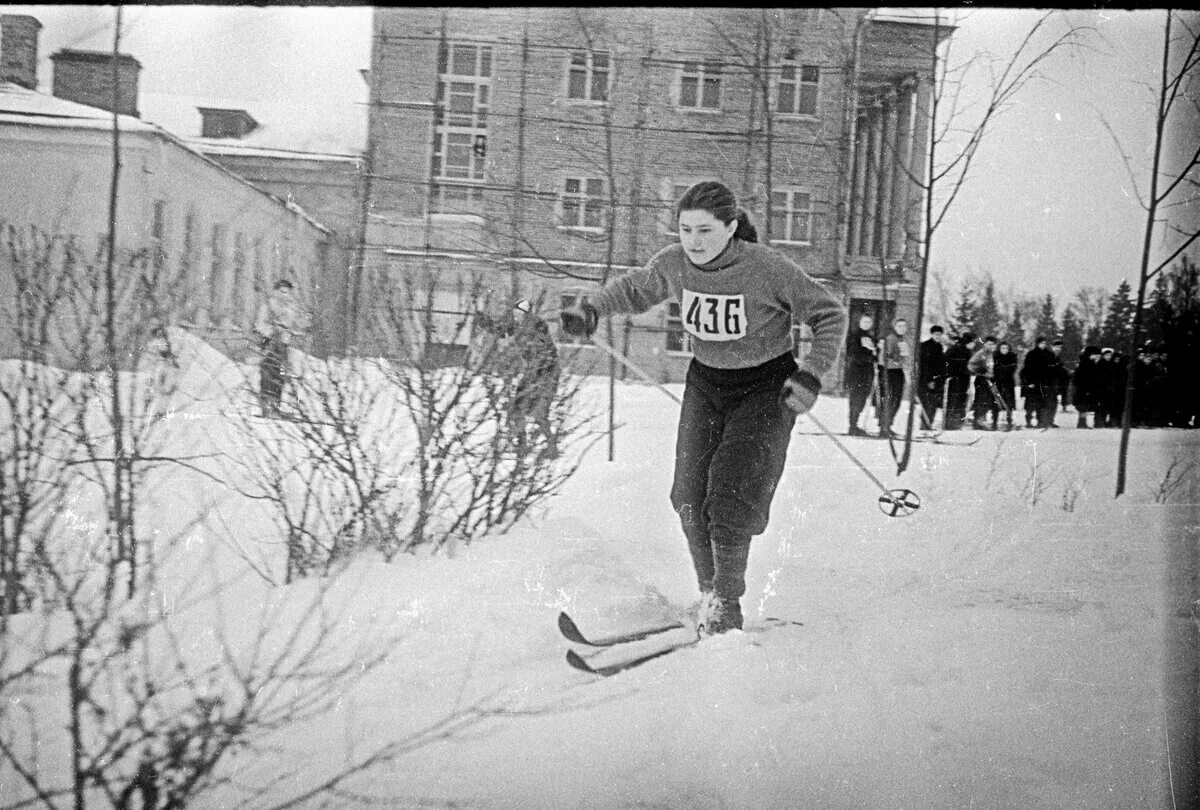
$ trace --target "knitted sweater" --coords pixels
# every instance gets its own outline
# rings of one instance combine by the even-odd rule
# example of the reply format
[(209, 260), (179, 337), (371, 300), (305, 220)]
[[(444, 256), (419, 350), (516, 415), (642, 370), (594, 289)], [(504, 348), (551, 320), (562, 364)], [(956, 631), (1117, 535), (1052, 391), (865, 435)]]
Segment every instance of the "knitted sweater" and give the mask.
[(793, 349), (792, 326), (796, 322), (808, 324), (813, 332), (812, 346), (800, 367), (820, 378), (838, 359), (847, 327), (847, 313), (840, 301), (784, 254), (768, 246), (735, 238), (715, 260), (704, 265), (694, 265), (679, 244), (670, 245), (653, 256), (644, 268), (634, 270), (608, 283), (594, 304), (601, 316), (617, 313), (641, 313), (671, 297), (679, 301), (684, 329), (693, 336), (694, 359), (707, 366), (722, 369), (754, 368)]

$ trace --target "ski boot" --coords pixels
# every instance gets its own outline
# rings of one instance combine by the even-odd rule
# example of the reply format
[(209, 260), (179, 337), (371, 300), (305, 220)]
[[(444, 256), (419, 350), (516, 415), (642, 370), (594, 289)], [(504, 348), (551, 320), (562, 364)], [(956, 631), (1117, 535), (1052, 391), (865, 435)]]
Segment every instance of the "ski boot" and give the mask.
[(698, 621), (698, 628), (702, 636), (709, 636), (721, 634), (734, 629), (742, 630), (743, 624), (743, 617), (739, 601), (735, 599), (726, 599), (711, 593), (706, 603), (701, 606), (705, 609)]

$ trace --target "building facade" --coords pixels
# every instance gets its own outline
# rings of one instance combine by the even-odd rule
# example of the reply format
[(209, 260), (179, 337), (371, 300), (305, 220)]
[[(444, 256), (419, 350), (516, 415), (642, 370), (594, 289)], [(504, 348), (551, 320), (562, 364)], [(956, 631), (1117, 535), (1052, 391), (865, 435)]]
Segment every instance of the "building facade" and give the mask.
[[(23, 82), (0, 82), (0, 226), (6, 239), (29, 245), (70, 238), (82, 249), (82, 255), (95, 257), (107, 240), (113, 153), (113, 97), (117, 99), (120, 154), (115, 254), (119, 267), (150, 266), (153, 273), (173, 279), (171, 323), (189, 328), (236, 358), (246, 357), (251, 345), (249, 332), (259, 300), (278, 278), (290, 278), (309, 308), (318, 300), (332, 240), (330, 231), (294, 202), (273, 195), (196, 150), (168, 130), (138, 118), (138, 62), (126, 55), (119, 56), (117, 88), (113, 91), (111, 54), (65, 50), (54, 55), (54, 96), (25, 85), (36, 84), (36, 19), (7, 15), (2, 19), (5, 42), (20, 41), (22, 49), (5, 48), (5, 75)], [(10, 307), (15, 301), (13, 256), (0, 250), (0, 302)], [(0, 337), (0, 355), (11, 356), (18, 351), (10, 329)], [(24, 68), (14, 63), (22, 58), (34, 60)]]
[[(452, 322), (465, 304), (454, 296), (464, 276), (481, 275), (497, 299), (539, 298), (547, 315), (595, 292), (605, 280), (639, 266), (675, 238), (671, 205), (684, 188), (702, 179), (719, 179), (737, 192), (763, 239), (789, 255), (854, 307), (890, 315), (915, 313), (921, 192), (907, 171), (923, 163), (928, 129), (929, 25), (866, 16), (867, 9), (597, 8), (380, 8), (375, 11), (367, 165), (366, 280), (387, 285), (418, 276), (434, 286), (435, 307)], [(664, 381), (681, 380), (692, 354), (677, 302), (669, 301), (642, 315), (617, 317), (607, 335), (634, 362)], [(599, 350), (581, 346), (582, 367)], [(797, 329), (797, 352), (804, 352), (805, 335)]]

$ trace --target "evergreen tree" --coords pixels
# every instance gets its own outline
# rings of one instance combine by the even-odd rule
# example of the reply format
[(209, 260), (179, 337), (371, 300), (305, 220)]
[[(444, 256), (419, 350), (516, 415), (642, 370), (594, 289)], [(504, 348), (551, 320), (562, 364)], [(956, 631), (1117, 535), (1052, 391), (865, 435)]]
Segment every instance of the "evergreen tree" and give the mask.
[(1042, 336), (1051, 344), (1062, 335), (1057, 321), (1055, 305), (1051, 294), (1047, 294), (1041, 306), (1035, 330), (1035, 339)]
[(1171, 329), (1174, 316), (1169, 284), (1169, 273), (1162, 273), (1156, 277), (1154, 289), (1150, 292), (1144, 315), (1142, 332), (1143, 344), (1148, 343), (1155, 345), (1161, 345), (1166, 341), (1166, 336)]
[(1025, 348), (1027, 344), (1024, 327), (1024, 320), (1022, 308), (1019, 303), (1014, 303), (1012, 309), (1012, 313), (1004, 332), (1003, 339), (1008, 341), (1012, 347), (1013, 351), (1017, 351)]
[(969, 331), (974, 331), (977, 305), (974, 295), (974, 290), (969, 282), (964, 281), (959, 293), (955, 308), (950, 320), (950, 324), (952, 331), (956, 336), (960, 336)]
[(1119, 353), (1128, 355), (1132, 350), (1132, 331), (1136, 304), (1132, 297), (1132, 288), (1127, 280), (1123, 280), (1116, 290), (1111, 296), (1108, 303), (1108, 310), (1100, 330), (1100, 341), (1103, 346), (1112, 348)]
[(983, 296), (976, 309), (974, 323), (974, 330), (979, 337), (983, 338), (989, 335), (997, 335), (1002, 325), (1001, 315), (995, 293), (995, 282), (989, 277), (984, 286)]
[(1073, 306), (1069, 305), (1064, 310), (1062, 321), (1062, 328), (1059, 337), (1063, 342), (1062, 359), (1069, 367), (1073, 368), (1083, 350), (1084, 344), (1084, 333), (1083, 326)]

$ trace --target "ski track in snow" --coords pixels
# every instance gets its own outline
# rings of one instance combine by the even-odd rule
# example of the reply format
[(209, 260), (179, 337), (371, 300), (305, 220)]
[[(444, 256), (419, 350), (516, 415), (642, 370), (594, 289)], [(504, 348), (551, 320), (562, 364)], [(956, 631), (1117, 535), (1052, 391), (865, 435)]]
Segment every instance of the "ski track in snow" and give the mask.
[[(479, 705), (488, 715), (344, 785), (357, 797), (378, 796), (386, 806), (756, 808), (1169, 807), (1164, 696), (1166, 577), (1172, 544), (1184, 542), (1188, 506), (1153, 504), (1152, 493), (1172, 458), (1194, 453), (1199, 441), (1191, 431), (1136, 431), (1131, 442), (1130, 494), (1112, 499), (1118, 431), (1076, 431), (1073, 414), (1058, 416), (1064, 430), (986, 434), (974, 448), (915, 443), (909, 471), (898, 479), (886, 442), (840, 438), (882, 481), (919, 492), (924, 506), (910, 518), (885, 518), (875, 505), (879, 490), (807, 420), (799, 419), (767, 532), (754, 540), (743, 603), (750, 627), (771, 615), (803, 624), (717, 637), (605, 680), (568, 669), (554, 618), (565, 608), (590, 633), (615, 632), (672, 616), (696, 598), (690, 560), (668, 500), (677, 406), (653, 387), (618, 384), (616, 461), (607, 462), (600, 442), (562, 492), (504, 536), (492, 536), (437, 558), (404, 556), (390, 564), (360, 559), (343, 572), (325, 599), (342, 618), (348, 656), (365, 640), (396, 636), (386, 663), (345, 694), (333, 712), (275, 736), (272, 751), (226, 761), (242, 785), (257, 785), (288, 769), (280, 797), (451, 714)], [(231, 638), (268, 619), (281, 625), (315, 593), (311, 582), (273, 589), (249, 571), (245, 558), (279, 566), (270, 520), (251, 506), (185, 475), (155, 490), (164, 537), (190, 510), (216, 498), (215, 518), (173, 549), (159, 590), (182, 605), (200, 590), (198, 570), (223, 580)], [(175, 402), (174, 447), (203, 452), (230, 438), (212, 398)], [(201, 657), (218, 616), (203, 599), (174, 618)], [(844, 423), (845, 399), (822, 396), (816, 414), (830, 427)], [(240, 794), (230, 787), (206, 798), (206, 807), (234, 806)], [(210, 379), (229, 378), (231, 368), (209, 369)], [(604, 398), (606, 379), (586, 384)]]

